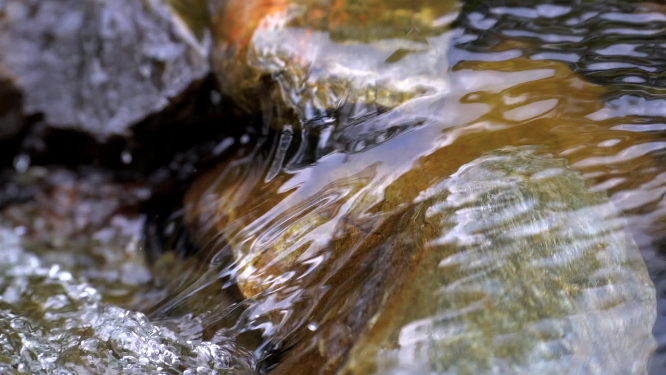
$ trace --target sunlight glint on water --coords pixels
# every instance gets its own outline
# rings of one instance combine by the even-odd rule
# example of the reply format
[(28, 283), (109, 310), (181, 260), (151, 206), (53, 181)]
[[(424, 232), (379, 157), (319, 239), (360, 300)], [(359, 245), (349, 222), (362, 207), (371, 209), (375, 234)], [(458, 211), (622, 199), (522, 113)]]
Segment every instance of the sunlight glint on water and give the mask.
[[(544, 239), (560, 217), (568, 217), (573, 206), (595, 216), (592, 202), (572, 204), (577, 197), (541, 192), (552, 215), (515, 228), (511, 220), (530, 210), (529, 199), (507, 207), (499, 197), (494, 203), (496, 217), (481, 214), (492, 207), (474, 204), (477, 196), (470, 193), (449, 218), (449, 233), (432, 223), (432, 215), (443, 202), (423, 201), (455, 190), (449, 177), (484, 159), (486, 154), (507, 146), (538, 145), (538, 155), (563, 161), (589, 183), (588, 191), (596, 197), (607, 197), (626, 220), (592, 220), (580, 224), (581, 233), (596, 234), (621, 226), (639, 247), (663, 305), (666, 266), (662, 246), (666, 212), (666, 113), (665, 44), (660, 42), (666, 29), (666, 8), (653, 3), (587, 2), (573, 6), (504, 1), (465, 3), (451, 31), (436, 35), (410, 36), (409, 42), (398, 43), (405, 56), (386, 55), (408, 64), (431, 58), (420, 84), (428, 87), (415, 96), (387, 97), (384, 105), (402, 104), (392, 111), (368, 114), (367, 108), (341, 106), (350, 123), (318, 112), (317, 104), (348, 100), (343, 97), (317, 97), (317, 91), (303, 93), (286, 73), (279, 89), (288, 98), (263, 115), (271, 129), (264, 137), (242, 146), (235, 157), (222, 163), (195, 183), (184, 203), (189, 206), (188, 228), (203, 249), (193, 260), (170, 259), (156, 265), (155, 277), (164, 279), (169, 294), (139, 307), (150, 317), (103, 303), (93, 287), (60, 269), (40, 267), (40, 259), (21, 250), (13, 233), (3, 232), (1, 254), (19, 254), (8, 263), (0, 265), (2, 326), (0, 330), (0, 365), (8, 370), (53, 369), (126, 369), (130, 373), (178, 372), (188, 368), (198, 371), (248, 371), (266, 357), (279, 363), (275, 373), (289, 373), (290, 366), (327, 363), (349, 355), (341, 371), (369, 370), (365, 357), (381, 358), (388, 372), (419, 365), (409, 361), (430, 356), (434, 343), (422, 343), (425, 331), (443, 346), (472, 320), (460, 322), (450, 316), (468, 312), (462, 308), (439, 315), (391, 288), (400, 280), (405, 280), (405, 290), (413, 290), (427, 261), (448, 265), (430, 250), (453, 239), (467, 250), (447, 258), (450, 264), (465, 263), (470, 274), (446, 287), (434, 285), (453, 292), (448, 303), (474, 308), (473, 300), (492, 300), (493, 278), (484, 279), (512, 248), (491, 254), (485, 241), (498, 241), (495, 231), (505, 230), (517, 244), (529, 235)], [(569, 319), (558, 317), (533, 324), (546, 344), (536, 347), (531, 358), (567, 358), (544, 368), (557, 373), (565, 372), (569, 350), (547, 334), (605, 330), (621, 317), (630, 321), (643, 310), (613, 310), (604, 304), (616, 303), (602, 288), (588, 288), (583, 299), (603, 311), (613, 311), (609, 318), (586, 323), (585, 314)], [(283, 46), (291, 55), (272, 60), (271, 48), (285, 40), (310, 38), (334, 57), (350, 52), (323, 32), (265, 35), (255, 65), (270, 70), (304, 50), (303, 61), (322, 52), (294, 42)], [(658, 375), (666, 365), (666, 324), (661, 306), (654, 331), (658, 344), (651, 371)], [(622, 349), (624, 336), (603, 342), (625, 354), (637, 349), (635, 372), (640, 373), (651, 344), (648, 339)], [(632, 363), (576, 362), (583, 373), (600, 373)], [(464, 335), (468, 357), (492, 355), (473, 350), (475, 340)], [(397, 255), (397, 249), (422, 249), (426, 262), (416, 255)], [(379, 342), (402, 343), (402, 349), (372, 347)], [(370, 322), (386, 323), (387, 329), (366, 329)], [(513, 177), (499, 176), (498, 181), (512, 187)], [(387, 322), (385, 311), (396, 312), (401, 317)], [(556, 176), (551, 169), (535, 172), (535, 176)], [(625, 305), (651, 306), (648, 298)], [(513, 336), (507, 333), (496, 342), (510, 343)], [(510, 355), (499, 350), (493, 355), (506, 360)], [(377, 302), (385, 290), (389, 303)], [(445, 66), (442, 76), (427, 77)], [(594, 355), (604, 357), (603, 344)], [(309, 121), (295, 122), (294, 113)], [(365, 308), (379, 314), (372, 320)], [(246, 337), (260, 332), (262, 339)]]

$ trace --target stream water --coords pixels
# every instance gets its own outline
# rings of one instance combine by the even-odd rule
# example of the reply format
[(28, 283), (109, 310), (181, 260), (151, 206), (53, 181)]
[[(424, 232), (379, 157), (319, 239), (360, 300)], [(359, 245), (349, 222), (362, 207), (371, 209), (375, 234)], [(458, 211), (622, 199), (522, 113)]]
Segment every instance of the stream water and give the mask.
[[(214, 152), (225, 156), (216, 166), (200, 173), (172, 216), (158, 221), (161, 251), (149, 265), (143, 258), (142, 226), (151, 220), (151, 212), (118, 212), (144, 194), (140, 188), (109, 184), (105, 193), (83, 188), (106, 180), (65, 177), (51, 184), (73, 188), (43, 199), (40, 206), (15, 205), (3, 211), (0, 237), (0, 369), (4, 373), (284, 373), (311, 373), (330, 365), (345, 373), (532, 373), (663, 373), (666, 369), (666, 237), (666, 5), (628, 1), (533, 2), (470, 1), (438, 15), (452, 26), (436, 31), (415, 29), (394, 45), (373, 45), (365, 61), (381, 61), (382, 74), (407, 74), (394, 66), (418, 67), (427, 79), (423, 89), (391, 111), (340, 105), (341, 115), (316, 114), (316, 97), (293, 89), (293, 82), (276, 74), (279, 87), (290, 100), (263, 108), (263, 124), (238, 139), (225, 139)], [(345, 36), (320, 31), (265, 37), (267, 51), (289, 38), (312, 38), (320, 47), (318, 62), (347, 55)], [(75, 247), (54, 239), (66, 229), (51, 224), (53, 215), (75, 222), (78, 216), (102, 223)], [(491, 166), (497, 151), (530, 146), (537, 157), (535, 164)], [(259, 54), (256, 65), (269, 70), (280, 63)], [(55, 207), (40, 222), (48, 205), (80, 207), (69, 213)], [(604, 251), (621, 238), (622, 255)], [(479, 360), (451, 367), (456, 355)], [(59, 202), (82, 191), (86, 198), (72, 203)], [(310, 76), (327, 80), (326, 71), (315, 67)], [(480, 300), (489, 315), (472, 313)], [(582, 347), (589, 351), (583, 361), (574, 354)], [(572, 190), (563, 189), (558, 176), (565, 176)], [(439, 310), (422, 291), (432, 290)], [(37, 234), (48, 232), (49, 250)], [(300, 53), (296, 43), (287, 43), (290, 53)], [(528, 313), (515, 306), (539, 305)], [(432, 354), (433, 346), (454, 355)], [(519, 245), (533, 253), (511, 252)], [(293, 123), (293, 113), (309, 121)], [(385, 56), (375, 55), (384, 48), (394, 48)], [(106, 198), (126, 194), (117, 202)], [(531, 209), (550, 213), (529, 215)], [(417, 364), (427, 358), (427, 370)], [(108, 212), (97, 220), (94, 212)]]

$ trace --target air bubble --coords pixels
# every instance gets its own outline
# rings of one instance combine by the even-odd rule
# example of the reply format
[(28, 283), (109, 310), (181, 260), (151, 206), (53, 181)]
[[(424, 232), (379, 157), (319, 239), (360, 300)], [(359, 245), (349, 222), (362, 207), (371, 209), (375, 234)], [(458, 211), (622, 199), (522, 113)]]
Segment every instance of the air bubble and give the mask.
[(121, 154), (121, 159), (124, 164), (129, 164), (132, 162), (133, 158), (130, 152), (128, 151), (123, 151)]
[(23, 173), (27, 171), (27, 170), (30, 165), (31, 159), (29, 155), (24, 153), (17, 155), (14, 159), (14, 166), (15, 170), (19, 173)]

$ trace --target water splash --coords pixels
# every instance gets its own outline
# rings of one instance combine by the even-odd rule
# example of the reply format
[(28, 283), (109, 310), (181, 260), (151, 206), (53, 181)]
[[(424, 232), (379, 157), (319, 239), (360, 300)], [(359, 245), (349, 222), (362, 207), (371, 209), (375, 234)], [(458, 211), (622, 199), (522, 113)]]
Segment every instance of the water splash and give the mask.
[(21, 246), (21, 237), (8, 229), (0, 229), (0, 257), (4, 260), (0, 266), (0, 371), (10, 373), (43, 373), (73, 374), (82, 372), (103, 373), (110, 371), (129, 374), (164, 373), (176, 374), (227, 373), (252, 373), (254, 366), (249, 355), (236, 350), (232, 344), (206, 342), (197, 337), (182, 336), (166, 327), (153, 324), (142, 313), (130, 311), (102, 302), (100, 293), (84, 281), (74, 278), (71, 273), (61, 270), (58, 266), (44, 267), (36, 256), (24, 251)]

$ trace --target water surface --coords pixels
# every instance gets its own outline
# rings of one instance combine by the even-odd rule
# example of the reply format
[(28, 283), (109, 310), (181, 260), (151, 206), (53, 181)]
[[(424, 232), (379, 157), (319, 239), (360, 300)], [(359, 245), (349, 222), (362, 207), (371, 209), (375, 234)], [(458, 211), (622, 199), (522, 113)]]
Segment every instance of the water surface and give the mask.
[[(605, 197), (619, 214), (621, 227), (646, 263), (660, 303), (653, 333), (658, 345), (649, 372), (659, 375), (666, 366), (666, 330), (662, 315), (665, 264), (662, 252), (666, 184), (664, 74), (666, 8), (654, 3), (592, 1), (573, 5), (547, 2), (471, 1), (447, 10), (451, 26), (428, 32), (415, 28), (400, 45), (372, 45), (388, 55), (376, 61), (391, 78), (391, 64), (423, 64), (422, 74), (433, 78), (426, 88), (395, 101), (380, 102), (385, 106), (341, 106), (337, 115), (318, 110), (316, 96), (293, 90), (293, 82), (285, 80), (280, 88), (292, 101), (262, 99), (263, 126), (246, 138), (219, 145), (229, 156), (197, 180), (184, 199), (186, 215), (176, 211), (174, 224), (164, 223), (165, 256), (153, 265), (151, 281), (130, 288), (130, 297), (100, 300), (93, 277), (89, 284), (61, 268), (49, 268), (44, 260), (18, 249), (15, 231), (7, 232), (2, 250), (16, 255), (0, 272), (5, 290), (2, 301), (8, 322), (18, 322), (0, 332), (5, 342), (1, 359), (11, 371), (76, 370), (96, 372), (121, 366), (145, 373), (201, 367), (201, 371), (253, 371), (255, 367), (285, 371), (292, 363), (319, 364), (316, 352), (344, 353), (357, 337), (336, 330), (336, 317), (361, 309), (358, 305), (377, 306), (377, 288), (389, 288), (416, 268), (392, 268), (407, 272), (390, 273), (389, 261), (380, 254), (395, 254), (394, 240), (414, 241), (412, 248), (426, 248), (419, 240), (440, 236), (412, 230), (399, 237), (399, 228), (409, 228), (424, 200), (453, 175), (490, 152), (509, 146), (535, 146), (542, 157), (560, 160), (586, 183), (589, 193)], [(294, 38), (308, 38), (329, 51), (344, 50), (345, 38), (333, 33), (297, 34)], [(189, 230), (188, 240), (201, 249), (194, 257), (178, 258), (183, 229)], [(650, 345), (617, 336), (618, 346), (627, 345), (627, 353)], [(362, 313), (357, 323), (352, 313), (344, 324), (363, 330), (368, 320)], [(474, 232), (460, 231), (456, 238), (474, 245)], [(593, 223), (605, 231), (616, 227), (618, 221)], [(312, 70), (303, 77), (327, 77), (320, 71)], [(543, 235), (554, 227), (545, 225), (532, 234)], [(575, 199), (562, 193), (553, 203)], [(479, 264), (493, 260), (477, 253)], [(267, 46), (282, 40), (265, 38)]]

